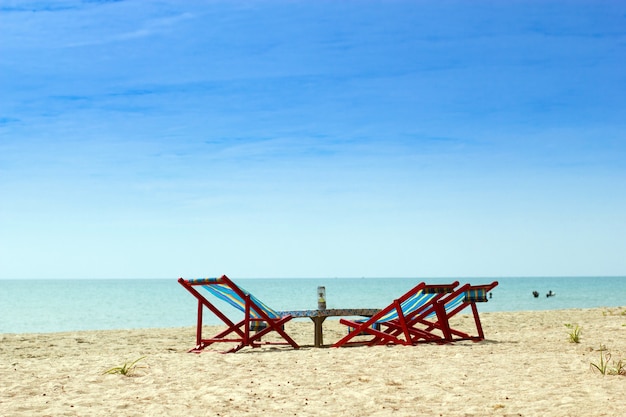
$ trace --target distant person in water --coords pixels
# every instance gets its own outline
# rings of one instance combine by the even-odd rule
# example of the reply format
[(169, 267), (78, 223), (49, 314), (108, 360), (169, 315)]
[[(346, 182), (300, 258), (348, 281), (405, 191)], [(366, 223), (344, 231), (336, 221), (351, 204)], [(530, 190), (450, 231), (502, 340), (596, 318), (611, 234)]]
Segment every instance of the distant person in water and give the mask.
[(557, 295), (551, 291), (553, 290), (550, 290), (546, 295), (546, 297), (551, 297)]
[(532, 293), (535, 298), (537, 298), (539, 296), (539, 292), (537, 291), (533, 291), (533, 293)]

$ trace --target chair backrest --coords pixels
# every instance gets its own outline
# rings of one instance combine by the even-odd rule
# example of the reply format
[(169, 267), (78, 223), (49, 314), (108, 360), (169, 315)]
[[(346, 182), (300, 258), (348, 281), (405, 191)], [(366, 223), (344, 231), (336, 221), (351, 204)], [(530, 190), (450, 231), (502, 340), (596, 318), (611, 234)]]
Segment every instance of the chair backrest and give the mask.
[(249, 292), (229, 279), (224, 277), (220, 278), (205, 278), (194, 280), (189, 280), (190, 283), (196, 283), (201, 282), (203, 288), (216, 297), (226, 302), (240, 311), (245, 312), (245, 300), (243, 297), (248, 296), (255, 306), (250, 309), (250, 317), (257, 319), (262, 318), (256, 310), (256, 308), (261, 309), (269, 318), (281, 318), (280, 314), (268, 306)]
[(464, 305), (479, 302), (488, 302), (487, 294), (499, 283), (496, 281), (491, 284), (473, 286), (468, 284), (452, 295), (454, 298), (444, 303), (445, 310), (449, 313), (452, 312), (456, 312)]

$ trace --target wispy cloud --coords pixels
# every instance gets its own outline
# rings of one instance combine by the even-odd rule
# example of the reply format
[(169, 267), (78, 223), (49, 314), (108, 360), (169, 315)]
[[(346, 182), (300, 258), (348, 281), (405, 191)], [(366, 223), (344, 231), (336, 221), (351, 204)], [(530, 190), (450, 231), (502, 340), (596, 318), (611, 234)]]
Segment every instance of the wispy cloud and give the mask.
[(81, 2), (71, 1), (62, 2), (64, 1), (51, 2), (47, 1), (35, 1), (33, 2), (25, 1), (13, 2), (9, 5), (4, 2), (0, 2), (0, 12), (7, 13), (25, 13), (60, 12), (65, 12), (71, 10), (78, 10)]
[(0, 11), (7, 13), (46, 13), (48, 12), (53, 13), (84, 9), (86, 7), (90, 7), (93, 5), (105, 5), (127, 1), (128, 0), (66, 0), (44, 1), (30, 1), (29, 0), (16, 2), (0, 1)]
[(0, 117), (0, 125), (8, 125), (13, 123), (17, 123), (21, 120), (20, 119), (12, 117)]
[(69, 1), (65, 2), (44, 2), (20, 3), (16, 6), (0, 4), (0, 18), (5, 31), (2, 48), (50, 48), (54, 49), (98, 46), (142, 39), (162, 33), (166, 33), (186, 20), (193, 19), (193, 14), (188, 11), (181, 11), (177, 8), (159, 7), (153, 3), (139, 3), (123, 1)]
[(186, 20), (193, 18), (193, 14), (187, 12), (164, 17), (152, 18), (139, 24), (139, 26), (130, 30), (113, 33), (107, 33), (103, 36), (82, 41), (77, 41), (66, 44), (65, 47), (72, 48), (92, 46), (99, 46), (114, 43), (144, 38), (157, 35), (157, 34), (168, 31), (174, 26)]

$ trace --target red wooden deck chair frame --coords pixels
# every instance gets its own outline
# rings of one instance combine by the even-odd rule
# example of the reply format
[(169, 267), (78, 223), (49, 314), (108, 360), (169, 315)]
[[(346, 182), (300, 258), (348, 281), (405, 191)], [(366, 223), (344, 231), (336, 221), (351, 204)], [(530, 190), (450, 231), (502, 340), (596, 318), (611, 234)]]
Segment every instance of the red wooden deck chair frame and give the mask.
[[(491, 284), (473, 285), (468, 284), (460, 288), (456, 291), (438, 300), (435, 307), (435, 310), (438, 321), (429, 323), (425, 330), (429, 332), (438, 327), (443, 332), (445, 341), (450, 342), (461, 340), (466, 340), (481, 341), (485, 338), (476, 302), (488, 302), (488, 293), (498, 285), (498, 281), (493, 281)], [(450, 319), (467, 308), (468, 306), (471, 308), (477, 335), (472, 335), (459, 329), (451, 327), (449, 323)]]
[[(427, 284), (423, 282), (417, 285), (367, 320), (363, 321), (357, 321), (346, 319), (340, 319), (340, 323), (346, 325), (351, 329), (347, 335), (332, 346), (337, 347), (353, 345), (367, 345), (388, 344), (411, 345), (422, 339), (426, 341), (440, 341), (444, 337), (438, 337), (432, 333), (432, 329), (427, 331), (414, 325), (420, 321), (415, 319), (429, 311), (435, 311), (436, 302), (447, 294), (451, 293), (459, 285), (458, 280), (450, 284)], [(370, 335), (371, 337), (364, 341), (353, 341), (355, 336)]]
[[(236, 352), (247, 346), (256, 347), (269, 344), (280, 345), (290, 345), (297, 350), (299, 346), (284, 330), (284, 324), (292, 319), (291, 315), (282, 315), (270, 309), (256, 298), (233, 282), (226, 275), (219, 278), (184, 279), (179, 277), (178, 282), (198, 300), (197, 317), (196, 346), (188, 352), (199, 353), (208, 346), (220, 342), (237, 343), (235, 347), (222, 353)], [(220, 286), (222, 291), (227, 291), (228, 298), (227, 302), (241, 310), (244, 314), (244, 318), (236, 324), (231, 320), (194, 287), (203, 285), (208, 289), (212, 286)], [(226, 329), (209, 338), (204, 338), (202, 334), (204, 308), (208, 309), (226, 325)], [(272, 331), (277, 332), (284, 341), (262, 342), (261, 338)]]

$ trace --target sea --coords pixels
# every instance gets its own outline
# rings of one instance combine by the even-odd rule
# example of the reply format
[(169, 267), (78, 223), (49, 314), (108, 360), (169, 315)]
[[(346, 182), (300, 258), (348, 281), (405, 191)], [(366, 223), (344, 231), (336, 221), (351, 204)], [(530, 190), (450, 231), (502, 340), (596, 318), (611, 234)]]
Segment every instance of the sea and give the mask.
[[(174, 279), (85, 279), (63, 280), (49, 279), (27, 280), (0, 280), (0, 333), (44, 333), (118, 329), (163, 328), (194, 326), (196, 322), (197, 300)], [(236, 283), (276, 310), (305, 310), (317, 308), (317, 289), (324, 286), (327, 308), (382, 308), (422, 281), (440, 284), (456, 281), (483, 284), (496, 280), (500, 283), (491, 293), (488, 302), (479, 304), (479, 312), (547, 310), (626, 306), (626, 276), (610, 277), (591, 277), (522, 277), (453, 279), (395, 278), (281, 278), (233, 279)], [(221, 324), (208, 310), (204, 315), (204, 324)], [(236, 318), (239, 313), (221, 305), (229, 317)], [(555, 296), (545, 296), (551, 291)], [(540, 293), (537, 298), (533, 292)]]

